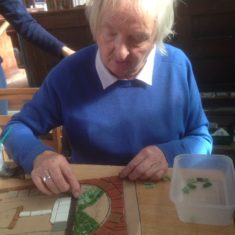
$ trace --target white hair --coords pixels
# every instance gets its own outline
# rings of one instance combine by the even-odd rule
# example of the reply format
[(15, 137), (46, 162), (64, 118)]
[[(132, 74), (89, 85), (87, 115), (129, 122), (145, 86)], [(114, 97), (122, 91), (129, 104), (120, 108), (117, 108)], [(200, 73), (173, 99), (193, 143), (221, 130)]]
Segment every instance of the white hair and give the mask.
[(110, 12), (115, 11), (119, 9), (124, 5), (130, 9), (136, 11), (137, 15), (144, 18), (143, 20), (150, 16), (155, 20), (156, 24), (156, 43), (163, 55), (165, 52), (164, 44), (163, 43), (166, 38), (171, 36), (174, 32), (173, 33), (174, 15), (174, 3), (178, 0), (86, 0), (86, 14), (94, 40), (96, 40), (97, 31), (100, 25), (101, 19), (105, 12)]

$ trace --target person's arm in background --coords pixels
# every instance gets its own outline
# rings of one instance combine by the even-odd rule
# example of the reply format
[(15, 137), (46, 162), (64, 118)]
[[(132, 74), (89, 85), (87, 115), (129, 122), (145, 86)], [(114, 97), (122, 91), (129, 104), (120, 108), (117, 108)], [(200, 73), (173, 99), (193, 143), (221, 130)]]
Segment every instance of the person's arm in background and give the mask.
[(58, 57), (65, 57), (75, 52), (66, 46), (66, 45), (51, 34), (44, 29), (27, 11), (26, 7), (24, 5), (21, 0), (0, 0), (0, 12), (5, 18), (15, 29), (20, 35), (29, 41), (33, 43), (42, 49)]

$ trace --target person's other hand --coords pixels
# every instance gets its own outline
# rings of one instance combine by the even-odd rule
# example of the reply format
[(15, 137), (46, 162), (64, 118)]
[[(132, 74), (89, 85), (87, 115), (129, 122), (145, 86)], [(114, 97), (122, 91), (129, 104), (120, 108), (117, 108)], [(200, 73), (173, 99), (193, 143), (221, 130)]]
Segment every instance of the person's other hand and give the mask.
[(75, 51), (66, 46), (64, 46), (61, 48), (61, 52), (64, 57), (66, 57), (73, 54), (74, 52), (75, 54)]
[(33, 169), (31, 173), (32, 180), (40, 191), (48, 195), (55, 194), (63, 193), (64, 192), (71, 191), (74, 197), (78, 198), (80, 191), (80, 187), (79, 183), (74, 174), (70, 165), (67, 161), (64, 156), (52, 151), (46, 151), (38, 155), (34, 161), (33, 165)]
[(166, 159), (162, 151), (157, 147), (153, 145), (149, 146), (148, 146), (143, 149), (129, 162), (125, 168), (121, 171), (119, 176), (122, 178), (126, 178), (132, 181), (137, 180), (144, 180), (159, 181), (166, 173), (168, 168), (168, 164)]

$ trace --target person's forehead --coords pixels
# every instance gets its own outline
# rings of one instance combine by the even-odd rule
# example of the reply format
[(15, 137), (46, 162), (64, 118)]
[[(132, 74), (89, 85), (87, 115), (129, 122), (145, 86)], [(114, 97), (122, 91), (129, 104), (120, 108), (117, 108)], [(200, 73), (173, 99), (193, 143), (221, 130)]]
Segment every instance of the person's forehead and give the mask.
[(110, 24), (113, 22), (117, 23), (118, 24), (133, 23), (141, 25), (147, 27), (152, 27), (153, 24), (155, 20), (153, 16), (142, 12), (137, 12), (135, 9), (131, 8), (130, 9), (124, 8), (116, 8), (118, 9), (113, 9), (110, 11), (104, 11), (101, 17), (101, 20), (102, 24)]

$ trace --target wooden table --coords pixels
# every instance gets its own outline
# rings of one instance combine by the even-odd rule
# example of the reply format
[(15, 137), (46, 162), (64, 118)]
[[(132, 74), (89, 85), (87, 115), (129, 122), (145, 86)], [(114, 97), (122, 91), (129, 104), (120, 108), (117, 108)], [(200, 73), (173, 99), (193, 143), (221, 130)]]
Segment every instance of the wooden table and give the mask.
[[(169, 190), (170, 182), (160, 182), (149, 187), (145, 184), (141, 182), (136, 182), (136, 188), (139, 208), (141, 225), (142, 234), (147, 235), (202, 235), (235, 235), (235, 229), (234, 225), (224, 226), (217, 226), (193, 224), (187, 224), (182, 222), (178, 219), (174, 204), (169, 200)], [(78, 165), (72, 165), (73, 170), (79, 180), (86, 179), (99, 178), (117, 175), (123, 167), (112, 166)], [(8, 179), (6, 180), (0, 179), (0, 190), (8, 190), (12, 188), (19, 188), (31, 185), (33, 183), (29, 180)], [(167, 174), (171, 176), (171, 168)], [(135, 235), (134, 233), (129, 235)]]

